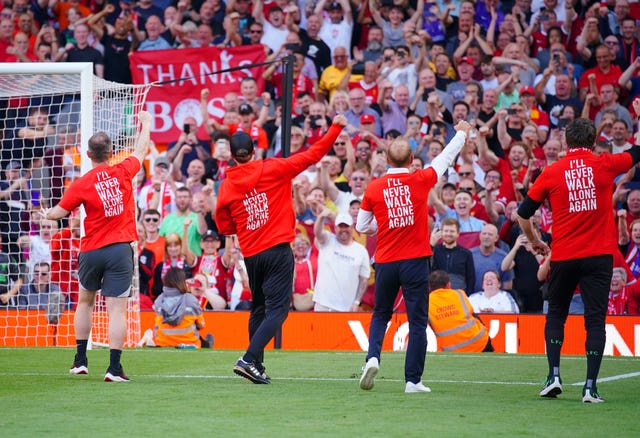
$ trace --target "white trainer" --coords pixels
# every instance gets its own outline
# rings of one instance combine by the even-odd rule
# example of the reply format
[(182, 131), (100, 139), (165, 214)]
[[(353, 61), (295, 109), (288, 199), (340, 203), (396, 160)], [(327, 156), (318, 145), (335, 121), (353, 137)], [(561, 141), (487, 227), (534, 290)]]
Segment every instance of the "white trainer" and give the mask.
[(405, 391), (405, 393), (428, 393), (432, 390), (428, 387), (424, 386), (422, 382), (421, 381), (417, 383), (410, 382), (406, 382)]
[(379, 362), (377, 358), (371, 357), (367, 362), (363, 370), (362, 376), (360, 380), (360, 388), (364, 390), (369, 390), (373, 388), (374, 384), (374, 379), (377, 374), (379, 370)]

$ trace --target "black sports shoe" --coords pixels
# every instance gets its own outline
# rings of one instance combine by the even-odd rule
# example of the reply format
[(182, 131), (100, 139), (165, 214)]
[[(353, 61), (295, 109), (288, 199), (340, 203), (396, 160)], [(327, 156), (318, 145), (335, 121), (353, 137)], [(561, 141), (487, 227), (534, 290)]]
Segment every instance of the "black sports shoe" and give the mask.
[(106, 373), (104, 379), (105, 382), (129, 382), (130, 380), (125, 374), (122, 368), (121, 367), (120, 371), (115, 371), (110, 368), (109, 368)]
[(542, 397), (554, 398), (562, 393), (562, 382), (559, 376), (548, 376), (546, 381), (540, 393), (541, 398)]
[(271, 382), (266, 379), (253, 363), (247, 363), (240, 357), (233, 369), (234, 373), (256, 384), (268, 384)]
[(88, 374), (88, 361), (86, 357), (82, 360), (78, 360), (77, 355), (74, 359), (74, 360), (73, 364), (69, 371), (69, 373), (75, 375), (79, 375)]
[(207, 334), (203, 340), (202, 338), (201, 344), (201, 348), (205, 349), (209, 349), (213, 347), (214, 342), (214, 338), (212, 334)]
[(268, 380), (270, 383), (270, 376), (266, 373), (266, 369), (263, 364), (257, 361), (255, 361), (254, 364), (256, 368), (260, 373), (264, 379)]
[(583, 389), (582, 396), (583, 394), (582, 401), (584, 403), (603, 403), (605, 400), (599, 396), (599, 395), (596, 388), (590, 388), (584, 387)]

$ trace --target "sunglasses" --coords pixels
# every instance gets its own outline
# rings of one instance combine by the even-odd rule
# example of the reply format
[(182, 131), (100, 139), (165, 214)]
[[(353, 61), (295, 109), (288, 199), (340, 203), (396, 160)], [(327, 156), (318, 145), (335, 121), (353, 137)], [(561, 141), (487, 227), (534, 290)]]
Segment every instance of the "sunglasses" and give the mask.
[(360, 151), (366, 151), (372, 149), (369, 147), (358, 147), (357, 150)]
[(365, 181), (366, 178), (364, 177), (351, 177), (351, 180), (356, 181)]
[(334, 145), (339, 146), (345, 146), (346, 144), (346, 142), (337, 142), (335, 143), (334, 144)]
[(262, 33), (262, 30), (250, 30), (250, 33), (257, 34)]
[(149, 217), (144, 219), (145, 222), (152, 222), (157, 223), (161, 219), (153, 217)]
[(34, 271), (34, 275), (49, 275), (49, 272), (38, 271)]
[(458, 175), (461, 176), (471, 176), (471, 172), (458, 172)]

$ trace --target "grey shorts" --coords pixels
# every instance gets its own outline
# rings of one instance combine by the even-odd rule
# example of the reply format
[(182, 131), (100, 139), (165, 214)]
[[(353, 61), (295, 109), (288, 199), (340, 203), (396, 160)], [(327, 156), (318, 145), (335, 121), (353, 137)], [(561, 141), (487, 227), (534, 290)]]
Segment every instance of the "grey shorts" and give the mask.
[(80, 253), (78, 275), (81, 288), (90, 291), (94, 291), (101, 290), (102, 296), (117, 297), (129, 297), (131, 290), (132, 280), (134, 269), (133, 249), (129, 243), (116, 243), (94, 250)]

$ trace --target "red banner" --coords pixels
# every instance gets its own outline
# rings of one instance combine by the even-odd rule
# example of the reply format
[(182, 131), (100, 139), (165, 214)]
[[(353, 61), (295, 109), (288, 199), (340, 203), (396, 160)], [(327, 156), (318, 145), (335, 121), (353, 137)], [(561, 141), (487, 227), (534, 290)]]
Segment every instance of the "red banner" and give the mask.
[[(192, 116), (202, 125), (202, 118), (200, 108), (200, 93), (203, 88), (208, 88), (210, 92), (208, 111), (211, 116), (221, 118), (224, 114), (223, 98), (227, 92), (239, 92), (241, 79), (248, 76), (256, 78), (259, 90), (264, 90), (264, 81), (262, 77), (264, 66), (248, 68), (218, 74), (214, 72), (264, 62), (266, 56), (262, 45), (251, 45), (221, 49), (214, 47), (133, 52), (130, 57), (133, 84), (174, 81), (158, 86), (151, 87), (146, 100), (145, 109), (153, 115), (152, 138), (157, 143), (167, 143), (177, 140), (186, 117)], [(206, 138), (205, 130), (201, 126), (198, 137)]]

